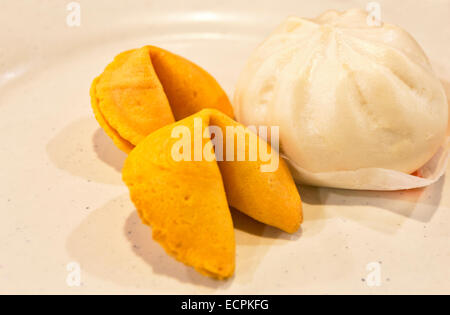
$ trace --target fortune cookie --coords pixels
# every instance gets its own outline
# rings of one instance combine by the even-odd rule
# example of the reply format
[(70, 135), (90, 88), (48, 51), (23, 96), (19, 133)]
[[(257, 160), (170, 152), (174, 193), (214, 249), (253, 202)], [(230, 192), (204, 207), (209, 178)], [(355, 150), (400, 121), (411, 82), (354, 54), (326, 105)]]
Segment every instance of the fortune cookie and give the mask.
[(215, 108), (233, 118), (233, 111), (227, 96), (215, 79), (203, 69), (187, 60), (162, 49), (152, 46), (146, 46), (142, 48), (128, 51), (119, 54), (106, 68), (102, 74), (93, 81), (90, 92), (92, 105), (95, 116), (100, 125), (120, 149), (128, 153), (149, 134), (164, 126), (191, 115), (205, 108)]
[[(222, 279), (232, 276), (235, 266), (235, 244), (232, 220), (229, 205), (257, 220), (291, 233), (298, 229), (302, 221), (302, 207), (300, 197), (287, 167), (276, 151), (265, 141), (218, 110), (206, 109), (194, 115), (155, 131), (138, 144), (128, 157), (123, 168), (123, 180), (129, 188), (131, 197), (143, 222), (152, 227), (153, 238), (161, 244), (169, 254), (207, 276)], [(249, 143), (256, 143), (279, 161), (278, 168), (270, 172), (261, 172), (261, 166), (265, 163), (256, 153), (256, 160), (248, 161), (251, 155)], [(230, 161), (228, 156), (229, 146), (242, 135), (246, 138), (245, 151), (246, 161)], [(222, 150), (223, 159), (218, 157), (219, 130), (226, 131), (226, 139), (232, 138), (228, 143), (224, 137)], [(230, 135), (227, 127), (233, 127), (234, 132)], [(232, 156), (237, 157), (238, 149)]]

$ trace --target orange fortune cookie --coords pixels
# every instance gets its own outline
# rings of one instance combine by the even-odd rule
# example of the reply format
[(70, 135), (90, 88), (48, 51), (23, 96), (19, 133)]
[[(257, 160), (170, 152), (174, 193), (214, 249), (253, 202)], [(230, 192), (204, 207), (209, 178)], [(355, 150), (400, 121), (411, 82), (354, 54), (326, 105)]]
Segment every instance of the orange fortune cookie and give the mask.
[[(279, 228), (293, 234), (299, 227), (302, 221), (302, 207), (301, 200), (293, 180), (286, 165), (275, 150), (271, 149), (268, 143), (218, 110), (207, 109), (155, 131), (138, 144), (128, 157), (123, 168), (123, 179), (129, 188), (131, 197), (143, 222), (152, 227), (154, 239), (160, 243), (170, 255), (205, 275), (220, 279), (231, 277), (235, 267), (235, 244), (233, 227), (229, 205), (259, 221)], [(235, 131), (230, 135), (227, 130), (226, 137), (233, 138), (229, 145), (243, 135), (248, 143), (256, 143), (277, 160), (278, 167), (270, 172), (262, 172), (261, 167), (264, 163), (257, 152), (254, 161), (228, 161), (224, 155), (224, 162), (216, 158), (217, 147), (212, 145), (212, 131), (215, 126), (215, 132), (231, 127)], [(250, 147), (247, 143), (243, 148), (246, 156), (250, 156)], [(186, 137), (187, 141), (181, 142), (180, 138)], [(225, 145), (223, 153), (229, 150)]]
[(93, 81), (91, 88), (91, 102), (97, 120), (101, 126), (119, 148), (128, 153), (149, 134), (158, 129), (195, 113), (205, 108), (213, 108), (221, 111), (229, 116), (234, 117), (232, 107), (227, 96), (215, 79), (203, 69), (187, 60), (162, 49), (152, 46), (146, 46), (142, 48), (128, 51), (120, 54), (109, 64), (101, 75)]

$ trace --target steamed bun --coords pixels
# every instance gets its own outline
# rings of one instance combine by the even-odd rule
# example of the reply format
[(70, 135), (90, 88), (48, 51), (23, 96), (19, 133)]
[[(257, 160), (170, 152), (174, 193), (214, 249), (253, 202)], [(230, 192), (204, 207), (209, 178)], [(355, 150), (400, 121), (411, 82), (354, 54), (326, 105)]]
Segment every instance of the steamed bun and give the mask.
[(330, 11), (312, 20), (293, 17), (287, 18), (252, 55), (238, 82), (234, 100), (235, 111), (238, 121), (246, 125), (280, 125), (280, 141), (282, 150), (292, 165), (314, 173), (357, 170), (367, 168), (383, 168), (410, 174), (417, 170), (431, 158), (445, 139), (448, 120), (448, 104), (442, 87), (422, 49), (410, 35), (400, 27), (384, 23), (380, 26), (368, 26), (367, 13), (359, 10), (352, 10), (341, 13)]

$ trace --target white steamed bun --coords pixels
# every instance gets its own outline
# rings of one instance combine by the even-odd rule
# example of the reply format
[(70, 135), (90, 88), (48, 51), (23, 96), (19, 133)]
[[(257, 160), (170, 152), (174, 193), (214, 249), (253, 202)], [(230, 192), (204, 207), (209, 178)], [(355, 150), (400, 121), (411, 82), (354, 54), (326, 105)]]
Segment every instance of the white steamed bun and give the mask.
[(382, 168), (410, 174), (418, 169), (430, 159), (445, 139), (448, 120), (448, 104), (442, 87), (422, 49), (410, 35), (400, 27), (384, 23), (380, 26), (368, 26), (367, 13), (360, 10), (351, 10), (342, 13), (330, 11), (312, 20), (293, 17), (287, 18), (252, 55), (239, 80), (235, 94), (234, 104), (238, 120), (245, 125), (259, 125), (280, 126), (280, 142), (282, 151), (293, 165), (313, 173), (357, 170), (367, 168)]

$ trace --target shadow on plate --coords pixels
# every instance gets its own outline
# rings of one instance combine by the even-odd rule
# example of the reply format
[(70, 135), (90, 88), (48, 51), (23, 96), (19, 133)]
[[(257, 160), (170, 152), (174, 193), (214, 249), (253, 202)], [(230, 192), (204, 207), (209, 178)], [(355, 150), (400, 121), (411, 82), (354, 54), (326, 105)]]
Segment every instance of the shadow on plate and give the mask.
[(135, 255), (141, 258), (153, 271), (153, 273), (173, 278), (183, 283), (190, 283), (195, 285), (199, 285), (211, 288), (225, 288), (230, 285), (231, 281), (218, 281), (201, 275), (193, 269), (177, 261), (165, 253), (164, 249), (155, 241), (152, 239), (151, 228), (150, 228), (142, 223), (136, 211), (134, 211), (129, 216), (125, 223), (124, 232)]
[[(172, 278), (184, 283), (189, 283), (214, 289), (230, 285), (230, 281), (224, 282), (216, 281), (197, 274), (195, 270), (189, 268), (169, 257), (157, 243), (152, 240), (150, 228), (142, 224), (136, 213), (135, 209), (128, 196), (125, 195), (111, 201), (104, 206), (91, 212), (71, 234), (67, 240), (66, 247), (73, 259), (81, 264), (83, 270), (92, 275), (114, 283), (132, 288), (160, 290), (161, 293), (170, 290), (170, 281), (166, 281), (154, 275)], [(84, 284), (89, 290), (89, 281)]]
[(234, 281), (241, 284), (250, 283), (255, 280), (255, 273), (261, 263), (266, 255), (270, 255), (269, 250), (275, 246), (281, 246), (295, 241), (301, 237), (302, 232), (301, 228), (297, 233), (291, 235), (273, 227), (263, 224), (232, 208), (231, 211), (235, 231), (236, 245), (236, 273)]
[(121, 173), (123, 165), (127, 156), (124, 152), (117, 148), (112, 141), (101, 128), (98, 128), (94, 134), (92, 139), (93, 143), (93, 147), (99, 159), (105, 163), (110, 166), (118, 172)]
[[(372, 207), (385, 210), (402, 217), (411, 219), (425, 223), (429, 222), (439, 207), (445, 180), (445, 175), (437, 183), (425, 188), (400, 191), (361, 191), (337, 189), (308, 187), (304, 186), (300, 187), (300, 191), (304, 202), (311, 205), (323, 205), (346, 206), (333, 213), (337, 216), (341, 216), (356, 220), (364, 218), (367, 213), (364, 209), (357, 209), (359, 213), (355, 213), (351, 208), (355, 206), (363, 206)], [(372, 213), (370, 217), (376, 221), (376, 213)], [(315, 219), (323, 219), (320, 216)], [(378, 214), (383, 217), (381, 213)]]
[(103, 131), (98, 125), (94, 118), (82, 118), (71, 123), (59, 132), (47, 145), (47, 153), (50, 159), (55, 166), (75, 176), (91, 181), (102, 183), (117, 185), (123, 185), (120, 173), (126, 154), (116, 148), (112, 141)]
[(244, 283), (252, 279), (255, 271), (258, 265), (269, 249), (270, 245), (280, 244), (289, 239), (292, 239), (299, 236), (291, 236), (274, 228), (266, 226), (237, 211), (232, 211), (233, 222), (235, 227), (236, 249), (237, 252), (235, 276), (229, 280), (221, 281), (210, 279), (199, 274), (192, 268), (188, 267), (168, 256), (159, 244), (152, 239), (151, 234), (151, 229), (142, 223), (137, 213), (133, 212), (127, 220), (125, 227), (125, 233), (135, 254), (143, 259), (146, 263), (152, 267), (154, 273), (171, 277), (176, 279), (181, 282), (204, 286), (212, 288), (225, 288), (235, 281), (240, 283)]
[[(123, 286), (138, 288), (158, 289), (165, 291), (164, 283), (170, 289), (171, 279), (183, 283), (203, 287), (210, 291), (229, 287), (235, 280), (242, 284), (252, 279), (256, 268), (269, 249), (271, 244), (279, 245), (288, 242), (288, 239), (299, 237), (299, 233), (292, 237), (271, 227), (267, 227), (242, 214), (233, 211), (237, 249), (237, 268), (235, 277), (225, 281), (218, 281), (202, 276), (192, 268), (186, 266), (167, 255), (162, 247), (152, 239), (150, 227), (142, 224), (127, 194), (111, 201), (104, 206), (91, 212), (69, 236), (66, 246), (73, 259), (81, 264), (83, 270), (90, 274)], [(89, 283), (84, 284), (89, 288)], [(166, 280), (162, 278), (171, 278)]]
[(301, 229), (297, 232), (293, 234), (289, 234), (278, 229), (267, 225), (257, 221), (237, 210), (231, 207), (231, 212), (234, 226), (235, 230), (237, 230), (252, 236), (256, 236), (259, 238), (267, 239), (267, 243), (271, 243), (271, 240), (278, 241), (286, 240), (287, 241), (298, 240), (301, 236)]

